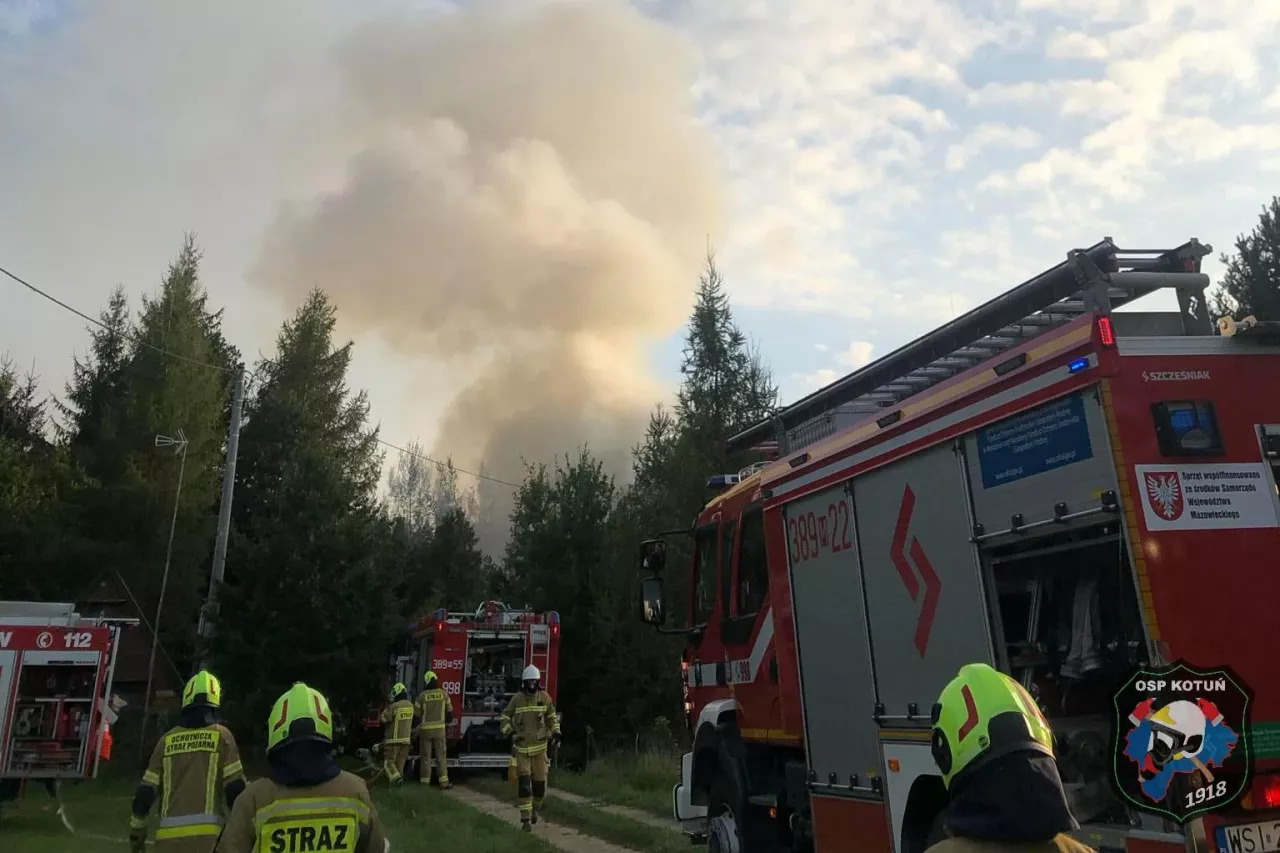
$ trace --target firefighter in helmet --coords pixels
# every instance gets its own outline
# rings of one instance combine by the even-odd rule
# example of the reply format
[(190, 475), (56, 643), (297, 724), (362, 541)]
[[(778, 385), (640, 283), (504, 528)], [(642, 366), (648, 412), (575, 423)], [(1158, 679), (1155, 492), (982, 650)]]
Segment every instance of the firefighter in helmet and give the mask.
[(323, 694), (303, 683), (296, 683), (275, 702), (268, 721), (267, 742), (268, 774), (252, 783), (236, 801), (217, 851), (221, 853), (262, 853), (266, 851), (347, 850), (356, 853), (384, 853), (391, 848), (364, 780), (340, 769), (333, 755), (333, 715)]
[(421, 775), (420, 780), (422, 784), (429, 784), (431, 776), (431, 766), (433, 755), (439, 765), (439, 785), (445, 789), (453, 787), (448, 776), (446, 748), (446, 728), (453, 721), (452, 704), (446, 692), (441, 688), (435, 671), (428, 671), (424, 676), (425, 688), (418, 696), (415, 703), (416, 714), (419, 719), (418, 736)]
[(518, 803), (523, 831), (529, 831), (538, 818), (538, 811), (545, 796), (548, 771), (548, 741), (559, 743), (561, 735), (559, 720), (552, 699), (540, 686), (541, 673), (536, 666), (528, 665), (522, 673), (522, 690), (513, 696), (501, 717), (503, 735), (512, 735), (518, 785)]
[(228, 812), (246, 785), (235, 737), (216, 719), (222, 692), (219, 680), (209, 672), (201, 670), (184, 685), (179, 725), (164, 734), (157, 743), (133, 799), (130, 823), (130, 843), (135, 853), (145, 849), (147, 833), (147, 816), (158, 797), (160, 805), (156, 841), (157, 849), (177, 853), (207, 853), (214, 849), (225, 821), (218, 801), (224, 801)]
[(932, 710), (932, 754), (949, 793), (949, 803), (941, 818), (944, 837), (929, 848), (930, 853), (979, 853), (1009, 850), (1012, 844), (1025, 853), (1091, 853), (1091, 849), (1064, 833), (1080, 828), (1070, 811), (1056, 763), (1051, 729), (1033, 698), (1017, 681), (985, 664), (967, 664), (943, 690)]
[(390, 690), (390, 703), (380, 716), (385, 728), (382, 746), (384, 762), (384, 771), (392, 784), (397, 785), (402, 783), (404, 766), (410, 750), (413, 730), (414, 705), (410, 700), (409, 692), (404, 684), (397, 682)]

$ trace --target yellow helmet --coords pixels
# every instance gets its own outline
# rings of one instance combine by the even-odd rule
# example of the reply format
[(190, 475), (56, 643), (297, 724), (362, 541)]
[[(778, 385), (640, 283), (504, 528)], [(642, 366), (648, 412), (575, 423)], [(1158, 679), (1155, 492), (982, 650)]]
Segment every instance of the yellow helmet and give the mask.
[(944, 688), (931, 713), (933, 757), (943, 777), (944, 783), (949, 790), (958, 776), (1010, 753), (1023, 750), (1035, 750), (1053, 757), (1053, 735), (1048, 724), (1034, 700), (1021, 684), (985, 663), (964, 665), (956, 677)]
[(390, 688), (390, 699), (393, 701), (400, 697), (408, 694), (408, 689), (403, 683), (397, 682)]
[(326, 698), (318, 691), (299, 681), (276, 701), (269, 718), (267, 747), (268, 753), (283, 745), (303, 740), (314, 740), (331, 744), (333, 733), (332, 714)]
[(220, 706), (221, 700), (221, 687), (219, 679), (205, 670), (202, 670), (188, 680), (183, 690), (181, 706), (185, 708), (194, 705), (205, 705), (216, 708)]
[(424, 683), (429, 683), (433, 681), (438, 681), (438, 677), (436, 672), (428, 670), (424, 675)]

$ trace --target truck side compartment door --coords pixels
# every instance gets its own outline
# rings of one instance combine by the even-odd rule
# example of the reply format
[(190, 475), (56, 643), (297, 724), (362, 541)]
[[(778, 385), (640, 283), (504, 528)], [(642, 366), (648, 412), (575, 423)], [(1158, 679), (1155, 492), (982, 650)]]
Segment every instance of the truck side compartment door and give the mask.
[(899, 722), (913, 711), (927, 722), (931, 707), (943, 687), (965, 663), (993, 662), (986, 601), (976, 550), (970, 541), (971, 532), (962, 464), (951, 441), (856, 478), (852, 486), (863, 565), (878, 697), (889, 720)]
[(789, 503), (784, 510), (790, 567), (809, 768), (815, 774), (819, 792), (834, 779), (839, 788), (848, 787), (855, 776), (857, 788), (869, 788), (871, 775), (879, 773), (880, 761), (877, 725), (874, 720), (873, 678), (862, 583), (851, 503), (844, 484)]
[[(8, 717), (12, 710), (13, 704), (13, 692), (16, 688), (15, 677), (18, 653), (12, 650), (0, 652), (0, 737), (4, 736), (9, 730), (9, 721)], [(0, 739), (0, 777), (4, 773), (7, 766), (9, 742)]]

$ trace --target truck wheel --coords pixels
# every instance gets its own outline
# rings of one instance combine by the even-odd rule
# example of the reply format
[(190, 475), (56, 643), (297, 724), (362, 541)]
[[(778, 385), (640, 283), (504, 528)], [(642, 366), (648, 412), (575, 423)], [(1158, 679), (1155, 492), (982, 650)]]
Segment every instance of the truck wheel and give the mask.
[(709, 795), (708, 808), (707, 840), (709, 853), (743, 853), (741, 839), (745, 818), (745, 800), (734, 781), (726, 774), (718, 774), (712, 783)]

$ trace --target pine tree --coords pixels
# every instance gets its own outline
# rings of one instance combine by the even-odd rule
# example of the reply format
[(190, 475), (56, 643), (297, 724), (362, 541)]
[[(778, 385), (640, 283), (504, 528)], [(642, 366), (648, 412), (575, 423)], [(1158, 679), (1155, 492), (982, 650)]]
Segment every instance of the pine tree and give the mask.
[(722, 442), (729, 434), (769, 415), (777, 403), (777, 391), (767, 368), (734, 321), (728, 298), (713, 255), (709, 253), (699, 283), (695, 304), (686, 337), (681, 367), (683, 381), (678, 393), (676, 410), (685, 428), (696, 431), (709, 441)]
[(336, 311), (323, 293), (314, 290), (279, 334), (276, 356), (258, 366), (261, 382), (247, 408), (247, 420), (242, 432), (232, 536), (228, 552), (227, 589), (214, 653), (228, 681), (240, 685), (243, 731), (258, 732), (262, 709), (294, 681), (305, 680), (325, 692), (338, 712), (357, 716), (375, 696), (387, 666), (389, 645), (404, 625), (392, 595), (397, 585), (391, 524), (376, 501), (380, 467), (376, 429), (369, 426), (366, 394), (352, 394), (345, 383), (353, 345), (333, 345)]
[(47, 412), (47, 401), (40, 396), (38, 378), (32, 371), (24, 376), (20, 375), (11, 358), (0, 356), (0, 437), (12, 441), (16, 449), (29, 453), (50, 448), (51, 444), (47, 431), (49, 420)]
[(461, 507), (454, 507), (439, 517), (423, 556), (422, 570), (433, 579), (432, 597), (436, 606), (454, 610), (472, 610), (481, 599), (486, 585), (482, 555), (478, 547), (478, 538), (474, 527)]
[(186, 436), (185, 467), (160, 631), (162, 643), (173, 657), (187, 660), (194, 651), (194, 629), (206, 582), (213, 541), (235, 350), (226, 343), (199, 277), (201, 252), (188, 234), (154, 297), (144, 297), (137, 323), (130, 322), (125, 294), (117, 288), (102, 315), (103, 327), (93, 330), (89, 357), (75, 362), (65, 404), (61, 405), (62, 435), (91, 483), (65, 508), (65, 534), (74, 551), (65, 558), (80, 563), (88, 576), (121, 575), (146, 614), (156, 612), (181, 465), (172, 452), (156, 449), (155, 436)]
[(63, 421), (59, 428), (63, 438), (68, 441), (87, 465), (92, 466), (92, 450), (102, 438), (103, 429), (113, 421), (112, 408), (119, 406), (124, 395), (124, 371), (128, 360), (130, 341), (134, 333), (130, 318), (127, 298), (122, 287), (118, 286), (113, 290), (106, 307), (99, 316), (100, 326), (91, 326), (89, 330), (91, 341), (89, 354), (83, 360), (73, 356), (72, 378), (66, 385), (67, 403), (55, 403)]
[(1253, 314), (1259, 321), (1280, 320), (1280, 197), (1273, 197), (1269, 205), (1263, 208), (1258, 224), (1250, 234), (1239, 236), (1235, 242), (1236, 252), (1235, 256), (1221, 255), (1221, 261), (1227, 266), (1219, 289), (1215, 294), (1215, 310), (1217, 316), (1232, 316), (1237, 320)]
[(59, 515), (61, 503), (80, 484), (64, 450), (53, 443), (48, 434), (47, 401), (40, 395), (38, 378), (34, 373), (20, 374), (10, 359), (0, 356), (0, 599), (39, 600), (58, 595), (65, 586), (77, 582), (75, 567), (59, 557), (66, 538)]

